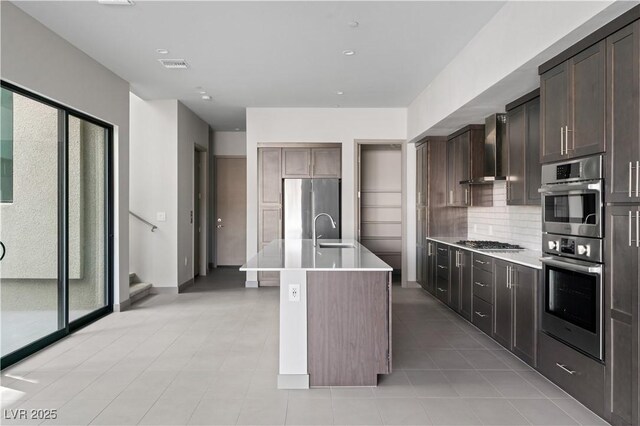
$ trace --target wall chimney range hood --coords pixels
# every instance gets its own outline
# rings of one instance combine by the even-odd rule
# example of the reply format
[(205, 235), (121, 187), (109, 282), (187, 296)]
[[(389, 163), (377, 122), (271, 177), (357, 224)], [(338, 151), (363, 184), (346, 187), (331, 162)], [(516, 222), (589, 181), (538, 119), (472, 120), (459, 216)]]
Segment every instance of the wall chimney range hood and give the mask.
[(502, 181), (506, 180), (507, 165), (506, 126), (506, 114), (502, 113), (498, 113), (488, 116), (485, 120), (485, 134), (484, 157), (484, 177), (474, 179), (467, 182), (469, 184), (491, 184), (496, 181)]

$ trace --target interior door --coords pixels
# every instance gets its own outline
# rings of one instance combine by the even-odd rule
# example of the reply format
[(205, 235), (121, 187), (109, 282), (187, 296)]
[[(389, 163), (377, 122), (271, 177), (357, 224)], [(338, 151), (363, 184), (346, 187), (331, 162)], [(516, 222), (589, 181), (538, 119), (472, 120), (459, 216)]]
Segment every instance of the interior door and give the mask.
[(216, 265), (221, 266), (238, 266), (244, 263), (246, 255), (246, 157), (216, 157)]

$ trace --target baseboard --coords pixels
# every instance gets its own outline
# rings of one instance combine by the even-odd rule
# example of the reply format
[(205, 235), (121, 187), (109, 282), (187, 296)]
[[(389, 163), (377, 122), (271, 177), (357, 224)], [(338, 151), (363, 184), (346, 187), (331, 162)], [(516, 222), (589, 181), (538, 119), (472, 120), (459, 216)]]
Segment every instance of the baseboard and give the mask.
[(191, 278), (178, 286), (178, 293), (181, 293), (185, 291), (186, 289), (194, 284), (194, 278)]
[(151, 289), (151, 294), (178, 294), (178, 288), (176, 287), (161, 287), (153, 286)]
[(246, 282), (245, 280), (245, 287), (248, 288), (259, 288), (258, 281), (251, 281), (247, 280)]
[(127, 299), (118, 304), (114, 304), (113, 307), (113, 311), (116, 312), (123, 312), (127, 310), (131, 307), (131, 299)]
[(278, 374), (277, 381), (277, 389), (309, 389), (309, 374)]

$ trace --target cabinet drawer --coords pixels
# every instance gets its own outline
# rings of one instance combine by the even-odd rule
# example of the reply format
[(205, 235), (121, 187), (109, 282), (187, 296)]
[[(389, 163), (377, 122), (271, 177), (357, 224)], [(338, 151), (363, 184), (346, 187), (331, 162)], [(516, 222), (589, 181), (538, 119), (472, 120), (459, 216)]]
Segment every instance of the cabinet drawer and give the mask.
[(482, 269), (474, 266), (473, 271), (472, 283), (473, 285), (473, 295), (481, 299), (490, 304), (493, 304), (493, 284), (493, 274)]
[(473, 297), (473, 307), (472, 320), (473, 324), (477, 326), (481, 330), (487, 334), (491, 336), (492, 326), (492, 305), (481, 299), (477, 297)]
[(598, 362), (578, 352), (541, 331), (538, 335), (538, 368), (540, 372), (586, 406), (599, 415), (604, 417), (604, 383), (605, 367)]
[(476, 253), (473, 253), (473, 264), (475, 267), (491, 273), (493, 272), (493, 259), (488, 256)]
[(449, 274), (448, 265), (439, 263), (438, 261), (436, 268), (436, 272), (437, 276), (443, 278), (447, 280), (449, 279)]
[(449, 246), (446, 245), (441, 243), (437, 243), (436, 247), (438, 256), (439, 258), (441, 257), (447, 261), (448, 263), (448, 258)]

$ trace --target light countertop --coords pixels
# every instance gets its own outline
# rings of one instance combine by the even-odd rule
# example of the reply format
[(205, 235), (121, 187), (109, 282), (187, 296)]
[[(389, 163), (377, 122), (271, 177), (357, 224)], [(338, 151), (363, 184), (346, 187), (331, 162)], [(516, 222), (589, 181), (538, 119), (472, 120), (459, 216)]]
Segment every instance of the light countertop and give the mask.
[(441, 243), (489, 256), (499, 259), (529, 267), (538, 269), (542, 269), (542, 264), (539, 259), (542, 257), (542, 252), (533, 250), (526, 249), (517, 251), (491, 251), (474, 249), (466, 246), (457, 244), (458, 241), (467, 239), (466, 238), (454, 237), (427, 237), (428, 240)]
[[(330, 239), (319, 239), (317, 248), (313, 246), (312, 239), (279, 239), (273, 241), (266, 246), (244, 265), (243, 264), (239, 271), (280, 271), (284, 270), (349, 271), (392, 271), (391, 267), (370, 251), (355, 240), (347, 239), (338, 240)], [(343, 243), (352, 244), (354, 248), (321, 248), (320, 243)]]

